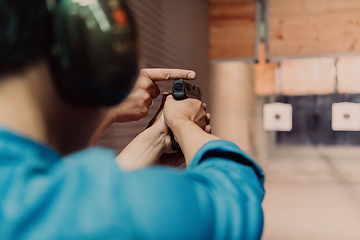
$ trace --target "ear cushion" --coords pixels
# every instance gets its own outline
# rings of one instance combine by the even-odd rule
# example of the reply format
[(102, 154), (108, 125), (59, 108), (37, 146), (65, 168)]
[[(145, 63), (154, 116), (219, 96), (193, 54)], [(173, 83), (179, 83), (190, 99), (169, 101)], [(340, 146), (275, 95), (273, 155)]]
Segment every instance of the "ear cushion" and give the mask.
[(53, 13), (55, 34), (55, 39), (51, 51), (55, 83), (58, 88), (60, 93), (68, 100), (75, 103), (90, 105), (114, 105), (119, 103), (125, 98), (132, 88), (136, 80), (138, 73), (136, 41), (136, 35), (134, 22), (126, 5), (119, 0), (105, 1), (107, 0), (98, 0), (92, 1), (84, 0), (80, 1), (64, 0), (58, 3)]

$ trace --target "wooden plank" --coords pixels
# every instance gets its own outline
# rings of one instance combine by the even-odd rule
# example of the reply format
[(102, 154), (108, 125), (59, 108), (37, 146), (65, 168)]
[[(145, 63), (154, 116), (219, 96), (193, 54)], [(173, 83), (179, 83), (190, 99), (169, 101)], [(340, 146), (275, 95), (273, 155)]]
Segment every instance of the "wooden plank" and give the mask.
[(282, 94), (287, 95), (296, 95), (319, 94), (327, 94), (334, 93), (335, 89), (335, 77), (336, 79), (335, 58), (312, 58), (310, 59), (304, 59), (286, 60), (281, 62), (281, 76)]
[(356, 9), (360, 8), (360, 0), (289, 0), (285, 1), (281, 0), (269, 0), (270, 8), (272, 14), (279, 15), (286, 14), (286, 15), (310, 13), (317, 13), (326, 11), (331, 12), (342, 10)]
[(353, 94), (360, 93), (360, 57), (341, 57), (343, 58), (339, 58), (337, 63), (338, 91), (340, 93), (346, 93)]
[(276, 94), (276, 70), (277, 64), (273, 62), (271, 62), (267, 63), (265, 58), (265, 45), (266, 44), (262, 43), (259, 46), (259, 62), (255, 65), (254, 70), (255, 70), (254, 74), (255, 92), (258, 95), (267, 95)]
[(318, 55), (360, 52), (360, 1), (356, 0), (289, 0), (285, 1), (281, 0), (269, 0), (269, 57)]
[(255, 26), (255, 14), (256, 4), (254, 0), (245, 0), (239, 1), (211, 1), (209, 9), (210, 26), (209, 33), (209, 51), (210, 59), (244, 58), (250, 58), (255, 56), (255, 35), (256, 31)]

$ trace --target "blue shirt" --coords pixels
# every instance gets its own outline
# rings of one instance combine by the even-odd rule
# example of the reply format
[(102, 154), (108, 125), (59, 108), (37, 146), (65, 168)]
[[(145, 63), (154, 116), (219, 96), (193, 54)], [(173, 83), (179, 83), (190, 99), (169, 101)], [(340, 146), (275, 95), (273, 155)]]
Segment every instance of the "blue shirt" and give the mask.
[(179, 239), (260, 239), (263, 227), (263, 214), (261, 205), (264, 194), (263, 183), (264, 178), (260, 168), (234, 144), (223, 140), (209, 142), (198, 151), (185, 171), (166, 167), (152, 167), (124, 173), (116, 164), (114, 152), (100, 148), (87, 149), (64, 157), (48, 147), (0, 128), (0, 239), (166, 239), (170, 240)]

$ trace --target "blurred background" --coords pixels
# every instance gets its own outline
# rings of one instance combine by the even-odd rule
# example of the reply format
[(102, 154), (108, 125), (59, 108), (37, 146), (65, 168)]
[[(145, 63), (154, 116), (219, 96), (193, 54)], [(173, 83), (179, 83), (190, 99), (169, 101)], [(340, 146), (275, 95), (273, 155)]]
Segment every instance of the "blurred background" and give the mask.
[[(195, 83), (203, 87), (205, 93), (204, 100), (209, 106), (209, 111), (212, 115), (212, 126), (214, 134), (234, 142), (261, 165), (266, 175), (265, 185), (266, 193), (263, 205), (265, 216), (264, 240), (293, 239), (360, 239), (360, 45), (360, 0), (165, 0), (127, 0), (134, 14), (138, 26), (141, 67), (181, 68), (194, 70), (198, 73)], [(147, 118), (134, 123), (111, 125), (98, 144), (119, 152), (135, 136), (142, 131), (155, 113), (160, 102), (157, 98)], [(172, 82), (159, 84), (162, 91), (170, 91)]]

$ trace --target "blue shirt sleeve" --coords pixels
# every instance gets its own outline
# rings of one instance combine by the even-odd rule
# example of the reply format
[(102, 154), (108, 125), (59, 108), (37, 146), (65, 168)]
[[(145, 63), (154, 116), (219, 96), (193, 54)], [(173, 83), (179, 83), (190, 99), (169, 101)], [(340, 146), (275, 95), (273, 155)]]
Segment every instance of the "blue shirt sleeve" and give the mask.
[(86, 150), (69, 156), (58, 162), (29, 165), (23, 165), (10, 173), (7, 179), (9, 186), (2, 194), (2, 208), (0, 221), (6, 221), (6, 225), (0, 222), (0, 230), (5, 239), (206, 239), (260, 239), (263, 227), (263, 217), (261, 203), (264, 195), (262, 170), (234, 144), (222, 140), (208, 142), (199, 150), (186, 170), (178, 170), (165, 167), (153, 167), (130, 172), (122, 172), (114, 161), (114, 154), (109, 151), (98, 148)]
[(260, 239), (263, 227), (263, 215), (261, 204), (264, 194), (263, 182), (264, 177), (260, 168), (234, 144), (226, 141), (211, 141), (203, 146), (197, 153), (191, 163), (185, 171), (167, 171), (163, 168), (154, 168), (135, 171), (127, 174), (126, 178), (131, 184), (127, 184), (126, 194), (130, 208), (134, 210), (132, 219), (141, 238), (148, 239)]

